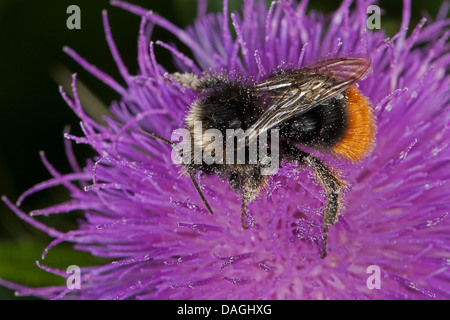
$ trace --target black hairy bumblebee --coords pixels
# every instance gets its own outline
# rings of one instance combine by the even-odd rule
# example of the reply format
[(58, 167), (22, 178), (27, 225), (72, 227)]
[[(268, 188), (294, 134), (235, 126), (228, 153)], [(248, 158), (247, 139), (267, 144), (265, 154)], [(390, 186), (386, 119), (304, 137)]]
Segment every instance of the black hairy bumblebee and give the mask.
[[(228, 180), (232, 189), (239, 193), (242, 199), (241, 220), (244, 229), (249, 228), (245, 221), (246, 206), (256, 198), (268, 181), (267, 175), (262, 174), (262, 170), (268, 166), (267, 156), (278, 156), (280, 161), (288, 163), (295, 161), (300, 165), (308, 165), (313, 169), (316, 178), (328, 193), (323, 218), (323, 236), (324, 244), (321, 257), (325, 258), (327, 250), (328, 227), (336, 223), (341, 208), (341, 191), (344, 185), (340, 177), (315, 156), (300, 149), (303, 146), (338, 156), (354, 162), (361, 160), (374, 146), (376, 126), (370, 102), (354, 84), (367, 72), (370, 66), (370, 60), (348, 57), (325, 60), (299, 69), (280, 72), (263, 81), (254, 83), (243, 80), (231, 80), (226, 77), (216, 76), (206, 76), (199, 78), (190, 74), (171, 74), (172, 79), (198, 93), (198, 98), (191, 106), (185, 121), (188, 134), (192, 137), (188, 150), (183, 153), (185, 168), (208, 211), (214, 214), (195, 179), (195, 174), (200, 171), (219, 175)], [(228, 135), (230, 130), (239, 130), (246, 133), (244, 142), (239, 145), (241, 138), (231, 135), (231, 142)], [(266, 153), (264, 157), (260, 154), (252, 155), (252, 142)], [(212, 141), (207, 133), (212, 129), (216, 130), (215, 147), (211, 148)], [(207, 150), (215, 157), (216, 162), (205, 161), (204, 156)], [(147, 132), (151, 136), (177, 147), (176, 143)], [(244, 161), (237, 159), (238, 151), (243, 151)], [(271, 144), (261, 144), (263, 135)], [(222, 141), (217, 141), (217, 136), (228, 137)], [(275, 139), (278, 144), (276, 150), (272, 144)]]

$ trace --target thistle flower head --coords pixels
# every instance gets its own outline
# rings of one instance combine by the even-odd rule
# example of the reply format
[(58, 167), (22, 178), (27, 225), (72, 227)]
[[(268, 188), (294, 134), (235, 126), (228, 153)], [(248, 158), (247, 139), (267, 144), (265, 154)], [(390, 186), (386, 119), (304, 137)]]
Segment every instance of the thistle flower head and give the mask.
[[(367, 30), (367, 1), (346, 1), (330, 16), (307, 10), (307, 2), (277, 1), (266, 7), (263, 1), (245, 1), (241, 13), (229, 13), (226, 0), (221, 13), (201, 14), (191, 27), (181, 29), (157, 14), (121, 1), (113, 1), (113, 5), (123, 8), (141, 17), (138, 42), (138, 72), (132, 75), (121, 59), (109, 27), (107, 13), (103, 15), (107, 41), (124, 81), (124, 86), (93, 66), (70, 48), (64, 50), (83, 67), (120, 94), (121, 100), (111, 104), (112, 118), (105, 118), (106, 125), (97, 123), (84, 113), (76, 92), (76, 76), (73, 77), (73, 100), (61, 90), (62, 96), (80, 118), (84, 137), (65, 135), (68, 140), (89, 145), (99, 154), (81, 170), (70, 155), (74, 173), (60, 174), (42, 157), (54, 178), (23, 193), (18, 204), (30, 194), (55, 185), (64, 185), (71, 193), (71, 201), (31, 212), (38, 216), (83, 209), (84, 217), (78, 229), (63, 233), (38, 222), (4, 199), (18, 215), (55, 238), (46, 251), (64, 241), (73, 243), (76, 249), (113, 259), (108, 265), (82, 268), (81, 290), (71, 290), (63, 286), (31, 289), (16, 286), (20, 294), (51, 298), (118, 299), (132, 298), (149, 299), (448, 299), (450, 295), (450, 219), (449, 120), (449, 56), (447, 6), (443, 6), (435, 22), (423, 20), (409, 30), (410, 2), (404, 1), (402, 27), (394, 37), (388, 39), (383, 30)], [(297, 68), (327, 57), (363, 56), (372, 59), (372, 72), (359, 83), (359, 88), (372, 102), (377, 120), (377, 142), (372, 154), (359, 164), (351, 164), (320, 154), (323, 159), (337, 168), (349, 184), (345, 194), (345, 207), (336, 225), (330, 229), (327, 259), (319, 259), (322, 242), (322, 218), (325, 194), (309, 169), (283, 163), (266, 188), (248, 208), (253, 220), (253, 227), (243, 231), (239, 217), (240, 199), (227, 183), (215, 176), (197, 175), (202, 191), (216, 214), (210, 216), (189, 179), (180, 174), (180, 167), (171, 162), (171, 147), (148, 136), (141, 129), (169, 138), (173, 130), (183, 126), (189, 107), (196, 98), (196, 93), (178, 83), (157, 60), (155, 46), (163, 47), (171, 54), (180, 73), (192, 73), (199, 77), (209, 72), (256, 81), (264, 79), (279, 68)], [(153, 27), (165, 28), (190, 49), (189, 53), (180, 51), (173, 45), (151, 39)], [(368, 268), (374, 265), (380, 269), (381, 288), (372, 290), (367, 286)], [(65, 277), (66, 272), (41, 265), (40, 267)]]

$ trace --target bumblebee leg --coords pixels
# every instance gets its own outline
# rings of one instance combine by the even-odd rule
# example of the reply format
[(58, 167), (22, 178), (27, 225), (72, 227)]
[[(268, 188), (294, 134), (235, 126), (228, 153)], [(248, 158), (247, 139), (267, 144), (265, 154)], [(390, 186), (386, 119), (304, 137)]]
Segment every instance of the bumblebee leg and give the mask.
[(317, 178), (322, 185), (324, 187), (328, 190), (328, 194), (325, 211), (323, 219), (323, 237), (324, 245), (322, 253), (321, 258), (325, 258), (327, 253), (328, 227), (335, 224), (339, 213), (340, 199), (340, 193), (342, 186), (342, 184), (338, 178), (318, 159), (312, 155), (308, 154), (304, 160), (313, 168)]
[(234, 172), (231, 174), (229, 182), (232, 189), (240, 193), (241, 193), (242, 204), (241, 207), (241, 224), (243, 229), (247, 229), (252, 225), (248, 225), (245, 220), (246, 209), (247, 205), (253, 201), (258, 195), (265, 184), (268, 178), (260, 174), (260, 166), (247, 166), (244, 172)]
[(251, 222), (249, 226), (245, 221), (246, 208), (249, 203), (250, 203), (256, 198), (260, 191), (262, 186), (262, 183), (257, 184), (259, 185), (251, 186), (247, 185), (244, 189), (242, 196), (241, 215), (241, 224), (243, 228), (243, 229), (247, 229), (251, 226)]
[(312, 167), (316, 176), (316, 177), (323, 187), (328, 190), (328, 195), (326, 203), (326, 206), (323, 218), (323, 238), (324, 244), (321, 256), (321, 258), (325, 258), (327, 254), (327, 245), (329, 226), (336, 223), (340, 207), (340, 194), (342, 187), (342, 183), (338, 177), (329, 169), (325, 166), (321, 160), (310, 154), (300, 150), (293, 146), (288, 144), (286, 147), (286, 152), (291, 156), (293, 160), (297, 160), (301, 164), (306, 164)]
[(242, 200), (241, 213), (241, 224), (243, 228), (243, 229), (247, 229), (250, 227), (246, 224), (245, 220), (246, 206), (247, 204), (245, 200)]

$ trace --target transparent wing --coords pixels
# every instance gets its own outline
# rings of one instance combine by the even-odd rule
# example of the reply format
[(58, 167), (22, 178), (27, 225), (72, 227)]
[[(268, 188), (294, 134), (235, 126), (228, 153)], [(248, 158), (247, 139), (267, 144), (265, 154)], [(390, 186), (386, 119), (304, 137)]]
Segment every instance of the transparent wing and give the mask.
[(362, 58), (337, 58), (324, 61), (295, 70), (290, 71), (277, 75), (266, 80), (255, 84), (254, 88), (262, 94), (270, 99), (270, 103), (268, 107), (262, 115), (250, 128), (252, 131), (250, 138), (254, 137), (276, 126), (292, 117), (306, 112), (336, 95), (344, 91), (364, 75), (369, 68), (371, 63), (367, 60)]

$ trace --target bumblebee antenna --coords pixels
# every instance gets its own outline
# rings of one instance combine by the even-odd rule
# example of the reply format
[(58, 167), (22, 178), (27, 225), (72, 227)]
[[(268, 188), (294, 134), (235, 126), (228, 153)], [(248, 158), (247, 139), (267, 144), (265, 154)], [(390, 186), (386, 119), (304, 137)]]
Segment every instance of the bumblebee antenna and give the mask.
[(194, 173), (190, 172), (189, 173), (190, 177), (196, 189), (204, 204), (212, 216), (214, 214), (212, 210), (202, 192), (196, 180), (195, 179)]
[(153, 138), (161, 141), (172, 146), (176, 146), (177, 145), (173, 142), (157, 135), (153, 133), (147, 131), (141, 128), (140, 127), (141, 132), (142, 132)]
[[(212, 216), (213, 212), (205, 197), (202, 192), (200, 187), (195, 179), (194, 173), (188, 170), (189, 174), (190, 177), (196, 190), (205, 206), (210, 213)], [(141, 128), (140, 130), (144, 133), (153, 138), (161, 141), (172, 146), (173, 148), (177, 144), (169, 140), (147, 131)]]

